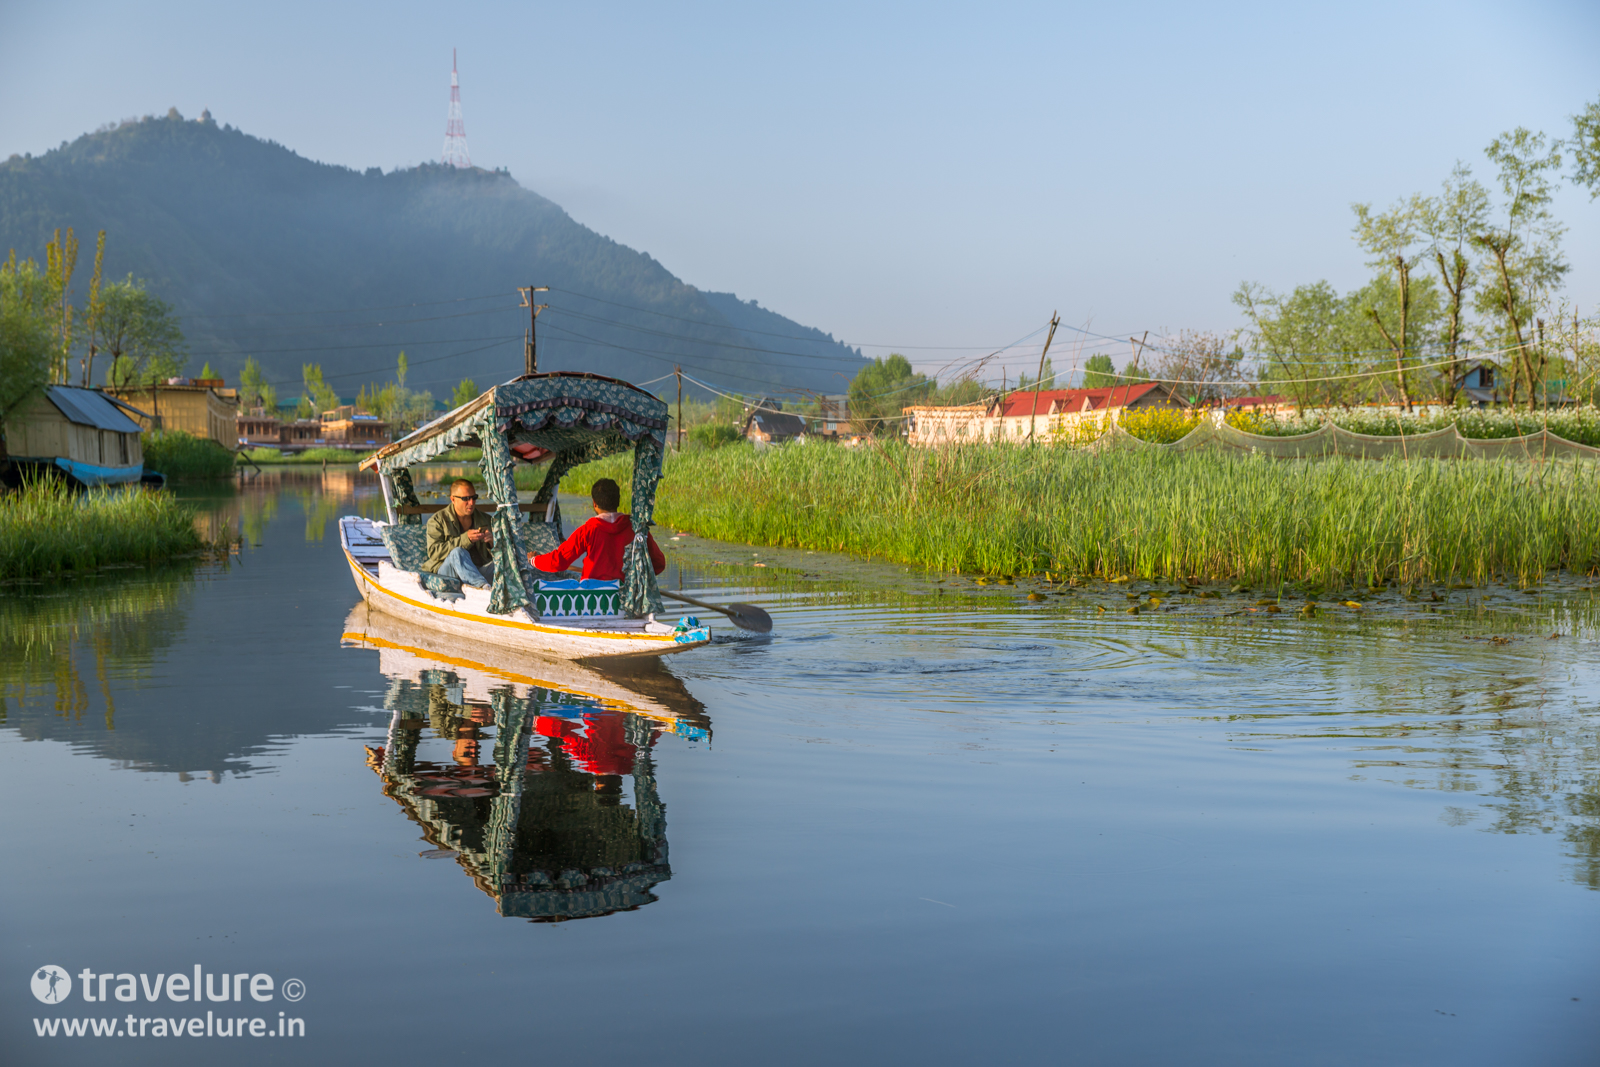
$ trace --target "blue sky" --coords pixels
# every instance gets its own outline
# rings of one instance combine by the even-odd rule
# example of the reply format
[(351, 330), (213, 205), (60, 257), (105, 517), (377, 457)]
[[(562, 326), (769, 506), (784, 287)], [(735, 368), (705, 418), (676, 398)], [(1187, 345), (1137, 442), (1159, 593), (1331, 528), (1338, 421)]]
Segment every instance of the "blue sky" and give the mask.
[[(320, 161), (389, 168), (438, 158), (443, 143), (451, 46), (459, 49), (466, 127), (474, 163), (508, 170), (597, 231), (654, 256), (691, 285), (738, 294), (881, 355), (894, 346), (929, 368), (944, 361), (942, 346), (997, 346), (1034, 331), (1057, 309), (1066, 322), (1114, 335), (1182, 328), (1229, 330), (1240, 323), (1228, 296), (1245, 278), (1284, 288), (1325, 277), (1344, 290), (1364, 280), (1363, 256), (1350, 238), (1351, 201), (1386, 202), (1436, 188), (1459, 158), (1490, 179), (1482, 147), (1516, 124), (1564, 136), (1572, 113), (1600, 96), (1600, 4), (1466, 3), (978, 5), (819, 3), (805, 5), (396, 3), (2, 3), (0, 8), (0, 154), (43, 151), (113, 119), (177, 108), (190, 117), (208, 106), (216, 118)], [(1568, 230), (1569, 295), (1587, 310), (1600, 303), (1600, 202), (1566, 187), (1555, 205)]]

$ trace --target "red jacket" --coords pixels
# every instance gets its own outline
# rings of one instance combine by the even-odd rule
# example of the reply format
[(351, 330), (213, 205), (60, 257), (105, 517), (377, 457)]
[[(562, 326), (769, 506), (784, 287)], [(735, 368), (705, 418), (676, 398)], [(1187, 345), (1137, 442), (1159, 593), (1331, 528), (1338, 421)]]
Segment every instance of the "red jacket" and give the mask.
[[(630, 515), (620, 513), (613, 523), (596, 516), (584, 523), (556, 551), (533, 557), (533, 566), (543, 572), (558, 572), (566, 569), (580, 556), (585, 557), (581, 579), (620, 580), (623, 575), (623, 552), (634, 536)], [(665, 558), (652, 536), (648, 536), (647, 547), (654, 572), (659, 575), (665, 568)]]

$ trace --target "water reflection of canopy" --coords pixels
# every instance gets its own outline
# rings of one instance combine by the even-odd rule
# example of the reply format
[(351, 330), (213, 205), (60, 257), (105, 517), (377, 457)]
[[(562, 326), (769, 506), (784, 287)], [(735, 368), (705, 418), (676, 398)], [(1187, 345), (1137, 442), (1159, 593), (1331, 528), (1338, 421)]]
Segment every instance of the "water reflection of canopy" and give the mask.
[[(569, 692), (533, 688), (522, 698), (508, 685), (490, 692), (496, 732), (492, 767), (458, 767), (417, 761), (417, 745), (425, 726), (450, 739), (467, 723), (464, 692), (454, 671), (425, 668), (417, 678), (393, 679), (385, 704), (395, 713), (379, 769), (386, 789), (422, 827), (429, 843), (452, 850), (480, 888), (496, 900), (501, 915), (545, 922), (590, 917), (636, 908), (657, 899), (650, 888), (670, 877), (664, 811), (658, 795), (650, 752), (658, 726), (643, 716), (584, 702)], [(530, 740), (536, 733), (547, 738), (544, 757), (530, 765)], [(633, 809), (621, 803), (620, 775), (633, 777)]]
[[(526, 376), (495, 387), (365, 459), (360, 468), (378, 470), (391, 523), (398, 520), (397, 505), (419, 505), (408, 469), (458, 447), (480, 447), (485, 494), (498, 507), (492, 519), (495, 571), (488, 611), (506, 615), (529, 602), (528, 586), (535, 578), (527, 563), (527, 551), (546, 552), (562, 540), (559, 515), (545, 515), (562, 477), (571, 467), (625, 451), (634, 451), (631, 511), (635, 537), (624, 553), (621, 605), (626, 616), (639, 617), (664, 610), (645, 542), (661, 474), (668, 409), (663, 401), (627, 382), (592, 374), (557, 373)], [(533, 501), (533, 518), (522, 522), (513, 474), (517, 454), (551, 454), (549, 469)]]

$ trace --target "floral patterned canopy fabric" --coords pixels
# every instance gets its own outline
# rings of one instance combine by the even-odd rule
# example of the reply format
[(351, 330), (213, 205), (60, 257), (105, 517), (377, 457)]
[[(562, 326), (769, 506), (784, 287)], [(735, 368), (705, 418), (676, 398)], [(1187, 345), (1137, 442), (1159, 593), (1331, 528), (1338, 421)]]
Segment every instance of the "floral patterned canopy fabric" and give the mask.
[(565, 473), (575, 466), (631, 449), (635, 455), (632, 492), (633, 541), (625, 552), (620, 604), (626, 616), (641, 617), (664, 610), (646, 544), (662, 469), (668, 410), (665, 402), (625, 382), (594, 374), (539, 374), (497, 386), (377, 453), (363, 467), (375, 467), (395, 486), (402, 503), (417, 504), (408, 469), (458, 447), (481, 447), (480, 465), (489, 499), (499, 506), (492, 519), (495, 571), (488, 611), (503, 615), (529, 604), (532, 573), (527, 566), (513, 472), (512, 445), (527, 443), (554, 454), (534, 504), (548, 503)]

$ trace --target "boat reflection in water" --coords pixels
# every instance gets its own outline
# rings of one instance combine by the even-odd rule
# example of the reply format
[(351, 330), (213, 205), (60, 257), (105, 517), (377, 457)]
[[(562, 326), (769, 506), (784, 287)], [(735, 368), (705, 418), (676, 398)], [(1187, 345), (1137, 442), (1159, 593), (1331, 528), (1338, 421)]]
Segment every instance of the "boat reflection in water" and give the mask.
[(670, 877), (665, 817), (650, 752), (663, 733), (697, 741), (710, 738), (705, 710), (655, 656), (608, 661), (603, 669), (477, 646), (413, 626), (361, 605), (346, 620), (343, 646), (378, 650), (380, 669), (388, 681), (385, 706), (392, 714), (385, 746), (367, 748), (368, 763), (383, 779), (384, 789), (421, 828), (435, 856), (453, 856), (505, 916), (557, 922), (631, 910), (657, 899), (651, 888)]

